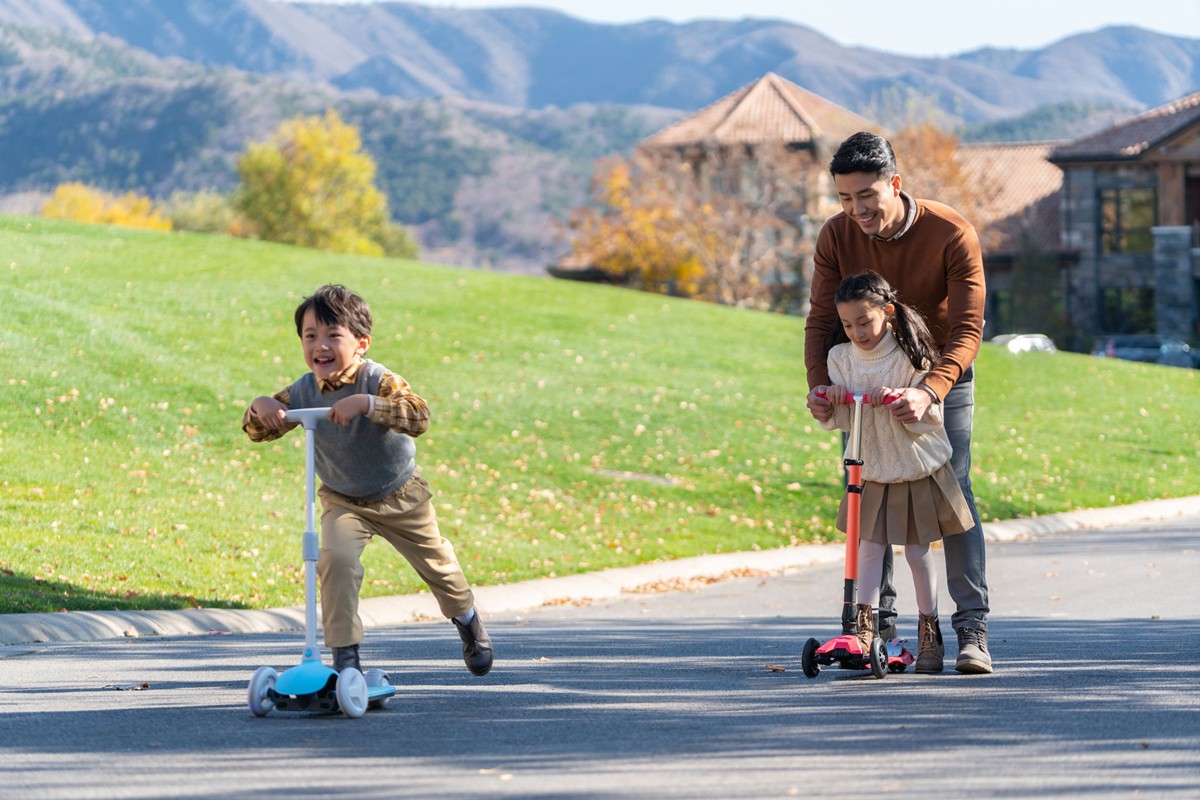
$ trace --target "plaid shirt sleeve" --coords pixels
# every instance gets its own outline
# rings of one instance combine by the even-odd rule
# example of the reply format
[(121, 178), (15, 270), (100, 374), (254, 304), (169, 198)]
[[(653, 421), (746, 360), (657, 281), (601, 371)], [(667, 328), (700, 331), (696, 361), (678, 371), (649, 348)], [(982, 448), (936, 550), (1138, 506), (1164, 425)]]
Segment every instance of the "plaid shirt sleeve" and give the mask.
[[(267, 429), (253, 412), (252, 408), (247, 408), (243, 416), (242, 428), (252, 442), (264, 442), (277, 440), (297, 425), (295, 423), (279, 431), (272, 431)], [(286, 406), (290, 408), (290, 386), (274, 393), (273, 398)]]
[(374, 409), (369, 418), (374, 422), (415, 438), (426, 432), (430, 423), (430, 413), (426, 402), (414, 393), (405, 379), (387, 370), (381, 378), (379, 392), (374, 401)]

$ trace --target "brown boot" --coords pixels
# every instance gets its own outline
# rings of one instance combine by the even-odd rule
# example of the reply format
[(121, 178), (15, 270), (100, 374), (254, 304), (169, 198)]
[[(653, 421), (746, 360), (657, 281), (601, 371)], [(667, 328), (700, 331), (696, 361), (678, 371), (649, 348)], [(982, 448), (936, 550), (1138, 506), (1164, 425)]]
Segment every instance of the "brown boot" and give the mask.
[(857, 634), (863, 654), (869, 654), (872, 641), (875, 635), (874, 628), (874, 619), (872, 611), (872, 606), (868, 604), (857, 604)]
[(918, 673), (933, 674), (942, 672), (944, 667), (944, 644), (938, 617), (934, 615), (928, 615), (920, 614), (918, 624), (918, 653), (915, 664), (914, 671)]

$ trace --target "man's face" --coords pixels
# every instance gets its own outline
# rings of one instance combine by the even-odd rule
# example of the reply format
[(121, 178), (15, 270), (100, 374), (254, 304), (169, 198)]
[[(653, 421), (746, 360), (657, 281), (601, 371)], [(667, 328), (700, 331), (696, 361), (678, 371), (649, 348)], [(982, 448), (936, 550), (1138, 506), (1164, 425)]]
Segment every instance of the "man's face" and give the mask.
[(846, 214), (856, 221), (865, 234), (887, 238), (898, 232), (903, 224), (905, 213), (904, 204), (900, 194), (901, 180), (899, 174), (885, 179), (874, 173), (858, 172), (833, 176), (842, 209)]

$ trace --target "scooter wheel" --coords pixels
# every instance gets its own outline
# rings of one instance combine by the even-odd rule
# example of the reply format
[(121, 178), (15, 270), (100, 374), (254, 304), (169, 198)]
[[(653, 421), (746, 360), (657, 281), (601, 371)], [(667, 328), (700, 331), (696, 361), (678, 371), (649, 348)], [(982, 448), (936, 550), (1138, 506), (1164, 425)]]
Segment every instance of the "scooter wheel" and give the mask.
[(266, 716), (274, 707), (274, 703), (270, 696), (270, 691), (274, 688), (278, 674), (273, 668), (265, 666), (259, 668), (253, 675), (248, 685), (247, 695), (249, 708), (255, 716)]
[(803, 648), (802, 655), (802, 668), (806, 677), (810, 678), (814, 678), (818, 676), (820, 672), (820, 665), (817, 663), (816, 652), (821, 642), (814, 638), (810, 638), (806, 642)]
[(872, 640), (869, 652), (870, 668), (874, 678), (881, 679), (887, 674), (887, 658), (885, 648), (882, 639), (876, 636)]
[[(390, 686), (390, 681), (385, 670), (379, 669), (370, 669), (365, 675), (366, 685), (370, 688), (385, 686)], [(380, 710), (386, 708), (391, 698), (391, 694), (386, 696), (369, 700), (368, 708), (374, 710)]]
[(368, 704), (368, 688), (366, 680), (362, 673), (357, 669), (351, 667), (341, 671), (338, 675), (335, 688), (335, 694), (339, 707), (346, 716), (354, 719), (362, 717), (366, 712)]

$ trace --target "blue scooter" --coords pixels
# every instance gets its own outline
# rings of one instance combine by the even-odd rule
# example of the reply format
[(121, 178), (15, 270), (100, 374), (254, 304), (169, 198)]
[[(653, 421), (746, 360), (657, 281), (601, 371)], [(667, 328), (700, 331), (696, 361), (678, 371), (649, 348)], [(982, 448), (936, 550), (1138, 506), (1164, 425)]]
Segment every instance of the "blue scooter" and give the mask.
[(247, 690), (249, 708), (255, 716), (264, 716), (272, 710), (335, 713), (339, 711), (351, 718), (361, 718), (368, 708), (384, 709), (395, 692), (385, 671), (371, 668), (365, 675), (354, 667), (337, 672), (322, 663), (316, 641), (316, 565), (319, 552), (319, 540), (315, 528), (315, 492), (314, 431), (320, 420), (327, 419), (329, 408), (291, 409), (286, 412), (287, 421), (301, 424), (305, 428), (306, 446), (306, 526), (302, 541), (305, 576), (306, 599), (305, 650), (300, 664), (281, 673), (268, 666), (260, 667), (252, 676)]

